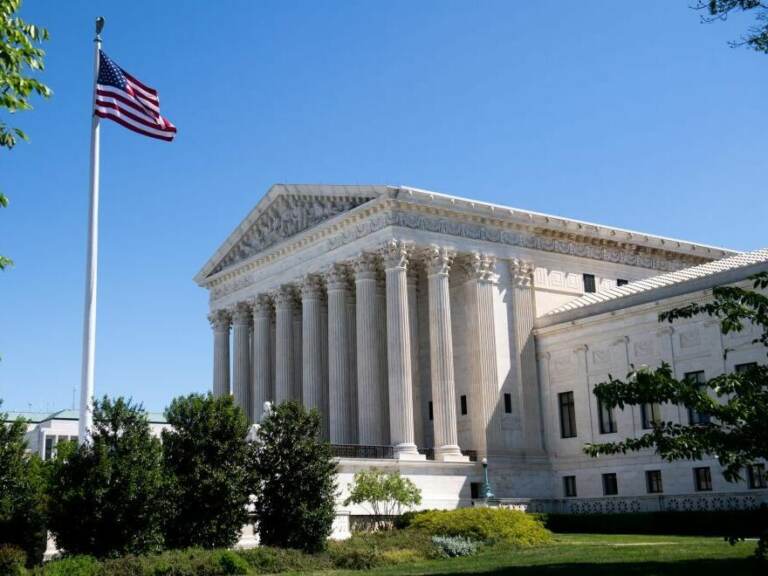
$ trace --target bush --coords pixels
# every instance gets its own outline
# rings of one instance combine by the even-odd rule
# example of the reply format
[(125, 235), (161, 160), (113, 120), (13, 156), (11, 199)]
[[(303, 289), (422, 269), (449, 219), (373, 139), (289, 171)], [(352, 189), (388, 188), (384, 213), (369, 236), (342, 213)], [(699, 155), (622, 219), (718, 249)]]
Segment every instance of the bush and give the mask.
[(211, 395), (192, 394), (174, 399), (164, 414), (172, 429), (163, 431), (163, 463), (171, 485), (167, 492), (169, 511), (164, 530), (167, 546), (174, 548), (185, 548), (197, 546), (206, 548), (229, 547), (236, 543), (243, 525), (247, 522), (246, 506), (248, 501), (247, 462), (248, 447), (246, 437), (249, 428), (247, 418), (230, 396), (216, 398)]
[(90, 554), (97, 557), (154, 551), (162, 546), (162, 522), (164, 514), (164, 484), (160, 441), (151, 435), (147, 416), (141, 407), (121, 398), (112, 401), (106, 397), (94, 403), (94, 420), (91, 442), (78, 447), (70, 445), (58, 449), (51, 476), (48, 503), (49, 526), (58, 546), (69, 554)]
[(25, 569), (26, 557), (26, 553), (18, 547), (10, 545), (0, 545), (0, 574), (4, 576), (22, 576), (27, 573)]
[(412, 527), (434, 536), (460, 536), (474, 541), (494, 543), (499, 542), (516, 546), (531, 546), (545, 543), (551, 540), (551, 533), (545, 528), (540, 519), (520, 511), (498, 508), (463, 508), (449, 511), (429, 511), (416, 515), (412, 521)]
[(391, 530), (382, 532), (354, 534), (349, 540), (330, 542), (329, 550), (332, 563), (336, 568), (357, 569), (366, 569), (376, 566), (392, 565), (429, 559), (437, 556), (429, 535), (422, 531), (408, 530)]
[(355, 472), (353, 482), (348, 485), (349, 495), (344, 502), (345, 507), (351, 504), (366, 505), (372, 514), (374, 522), (374, 529), (381, 529), (386, 527), (391, 517), (400, 515), (403, 508), (407, 509), (421, 503), (421, 490), (409, 479), (403, 478), (399, 472), (385, 473), (377, 469)]
[(384, 561), (381, 551), (371, 548), (362, 548), (360, 549), (338, 550), (331, 552), (334, 567), (339, 569), (354, 570), (369, 570), (382, 565)]
[(253, 491), (256, 496), (254, 506), (261, 542), (266, 545), (315, 552), (325, 549), (335, 516), (335, 480), (336, 464), (332, 457), (329, 444), (320, 439), (320, 417), (316, 410), (308, 412), (297, 402), (288, 402), (279, 406), (263, 419), (258, 431), (253, 458)]
[(69, 557), (47, 563), (42, 568), (37, 570), (36, 573), (46, 576), (101, 576), (101, 565), (95, 558), (85, 555)]
[(238, 553), (256, 573), (265, 574), (270, 574), (291, 571), (304, 572), (327, 569), (333, 567), (326, 555), (308, 555), (299, 550), (261, 546), (253, 549), (238, 551)]
[(478, 547), (476, 543), (466, 538), (459, 536), (432, 536), (432, 542), (436, 547), (440, 556), (447, 558), (466, 556), (472, 555), (476, 553)]

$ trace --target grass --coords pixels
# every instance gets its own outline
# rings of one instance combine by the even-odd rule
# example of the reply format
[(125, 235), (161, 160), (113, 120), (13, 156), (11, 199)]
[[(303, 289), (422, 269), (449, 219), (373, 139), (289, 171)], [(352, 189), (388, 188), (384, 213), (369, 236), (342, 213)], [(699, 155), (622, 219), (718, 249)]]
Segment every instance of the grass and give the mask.
[[(552, 544), (522, 550), (495, 548), (487, 549), (472, 557), (446, 560), (423, 561), (371, 570), (365, 573), (379, 575), (406, 574), (414, 575), (481, 574), (523, 576), (678, 576), (720, 576), (763, 575), (767, 573), (765, 565), (760, 566), (751, 558), (755, 545), (752, 541), (731, 546), (721, 538), (707, 537), (653, 536), (648, 535), (558, 534)], [(359, 575), (360, 571), (324, 571), (316, 574)]]

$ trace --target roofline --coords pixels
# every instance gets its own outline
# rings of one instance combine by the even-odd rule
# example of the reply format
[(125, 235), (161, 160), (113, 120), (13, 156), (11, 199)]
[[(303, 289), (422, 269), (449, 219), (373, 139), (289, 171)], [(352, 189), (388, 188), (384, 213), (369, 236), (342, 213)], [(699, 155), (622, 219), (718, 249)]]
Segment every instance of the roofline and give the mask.
[(745, 280), (754, 274), (768, 270), (768, 261), (760, 261), (741, 267), (720, 271), (712, 274), (646, 290), (591, 304), (578, 308), (540, 317), (534, 321), (534, 328), (538, 330), (576, 321), (590, 317), (608, 313), (619, 310), (663, 300), (689, 293), (711, 289), (718, 286), (730, 284)]

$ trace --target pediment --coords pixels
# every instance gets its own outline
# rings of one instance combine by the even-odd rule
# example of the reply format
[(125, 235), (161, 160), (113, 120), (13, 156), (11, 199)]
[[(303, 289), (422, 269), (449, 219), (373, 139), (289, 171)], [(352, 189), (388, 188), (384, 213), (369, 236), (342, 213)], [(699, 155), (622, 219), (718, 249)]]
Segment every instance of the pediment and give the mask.
[(196, 277), (198, 281), (248, 259), (286, 240), (369, 201), (381, 195), (387, 188), (380, 186), (343, 186), (275, 185), (233, 233)]

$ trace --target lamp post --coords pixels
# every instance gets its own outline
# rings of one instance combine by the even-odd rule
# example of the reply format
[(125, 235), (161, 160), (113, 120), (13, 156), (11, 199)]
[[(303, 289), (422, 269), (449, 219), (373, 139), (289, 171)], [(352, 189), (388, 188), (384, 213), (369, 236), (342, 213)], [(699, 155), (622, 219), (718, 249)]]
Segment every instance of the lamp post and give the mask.
[(487, 458), (484, 457), (481, 462), (483, 467), (484, 476), (483, 493), (483, 497), (487, 502), (487, 500), (495, 498), (490, 485), (488, 477), (488, 463)]

